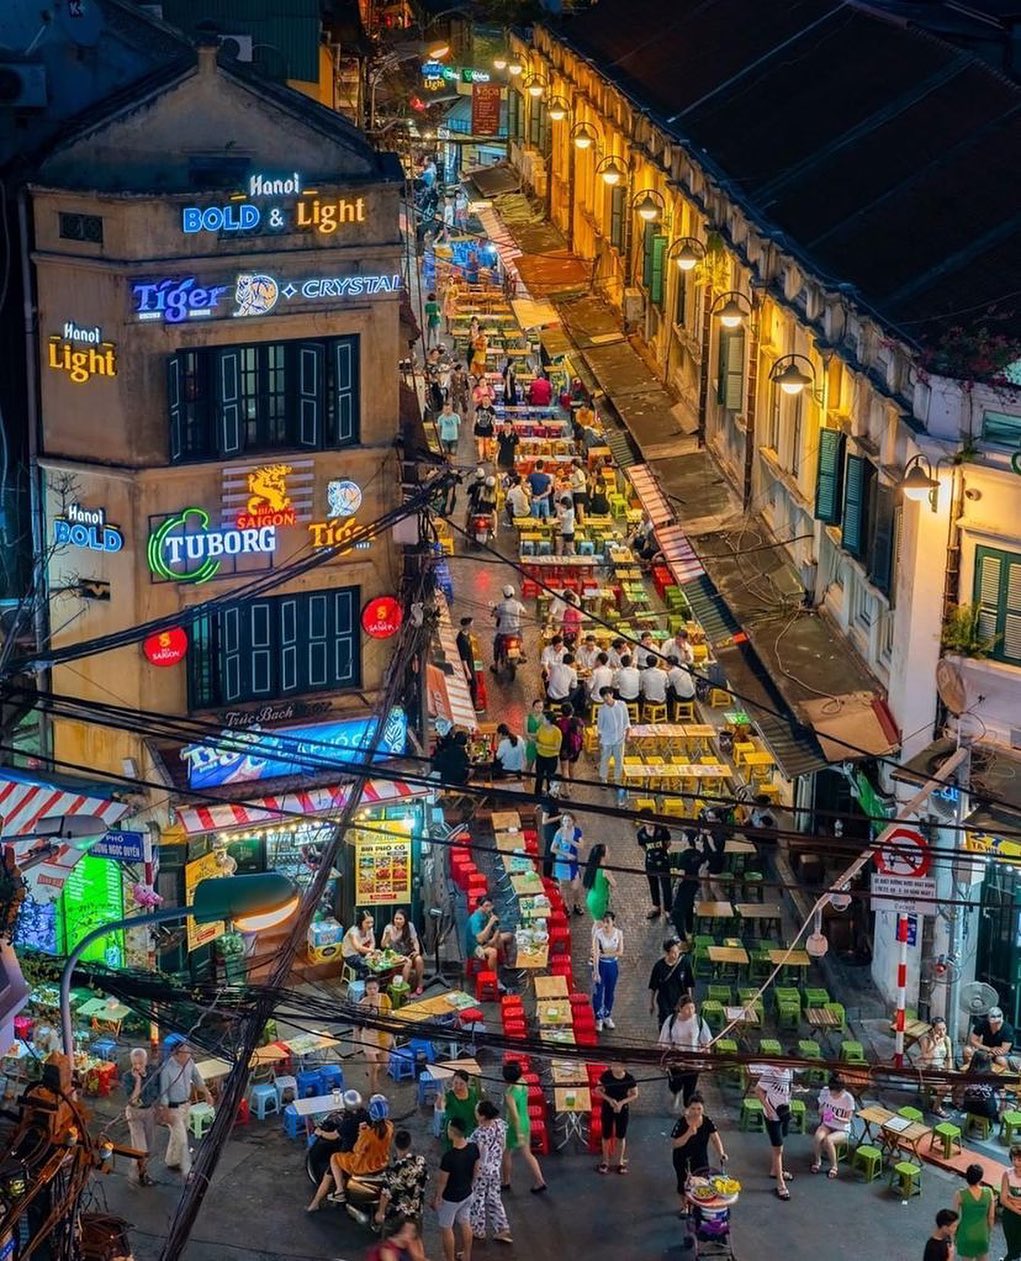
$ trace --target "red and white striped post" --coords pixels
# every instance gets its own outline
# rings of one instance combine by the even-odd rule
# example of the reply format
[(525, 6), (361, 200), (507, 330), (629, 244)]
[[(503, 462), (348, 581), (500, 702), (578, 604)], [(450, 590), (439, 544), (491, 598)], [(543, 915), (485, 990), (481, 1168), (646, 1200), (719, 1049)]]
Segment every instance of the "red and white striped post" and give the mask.
[(901, 911), (898, 915), (897, 930), (897, 938), (899, 945), (899, 954), (897, 974), (897, 1008), (894, 1025), (895, 1031), (895, 1043), (894, 1064), (895, 1068), (902, 1068), (904, 1061), (904, 1041), (906, 1009), (908, 931), (908, 915)]

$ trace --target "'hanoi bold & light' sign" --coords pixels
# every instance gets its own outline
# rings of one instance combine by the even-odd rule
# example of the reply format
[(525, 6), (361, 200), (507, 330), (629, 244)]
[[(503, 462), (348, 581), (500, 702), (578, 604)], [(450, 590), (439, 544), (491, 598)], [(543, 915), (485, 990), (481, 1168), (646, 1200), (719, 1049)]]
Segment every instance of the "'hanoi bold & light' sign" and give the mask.
[(147, 547), (148, 564), (153, 574), (160, 579), (200, 584), (213, 578), (219, 571), (224, 559), (259, 553), (268, 554), (275, 552), (277, 544), (276, 529), (270, 525), (241, 529), (210, 529), (210, 516), (204, 509), (192, 507), (168, 518), (150, 534)]

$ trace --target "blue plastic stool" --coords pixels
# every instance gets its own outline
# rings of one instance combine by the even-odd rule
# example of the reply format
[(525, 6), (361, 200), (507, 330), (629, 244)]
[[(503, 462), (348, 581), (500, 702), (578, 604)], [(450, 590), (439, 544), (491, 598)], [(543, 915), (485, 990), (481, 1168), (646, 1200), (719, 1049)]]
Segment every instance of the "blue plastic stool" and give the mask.
[(427, 1071), (423, 1071), (418, 1079), (417, 1094), (418, 1107), (432, 1106), (440, 1092), (439, 1082)]
[(279, 1113), (280, 1109), (276, 1088), (273, 1084), (266, 1083), (256, 1085), (251, 1088), (250, 1099), (250, 1107), (259, 1120), (264, 1120), (268, 1112)]
[(579, 555), (594, 556), (595, 552), (595, 543), (591, 540), (580, 540), (577, 545)]
[(90, 1048), (92, 1055), (103, 1061), (113, 1061), (116, 1051), (116, 1043), (114, 1039), (110, 1038), (103, 1038), (92, 1043)]
[(434, 1111), (432, 1126), (432, 1132), (434, 1137), (438, 1139), (442, 1137), (446, 1122), (446, 1118), (445, 1111)]
[(320, 1066), (318, 1070), (319, 1084), (318, 1093), (322, 1095), (330, 1094), (333, 1089), (343, 1090), (345, 1086), (345, 1080), (342, 1066), (334, 1064)]
[(406, 1047), (412, 1054), (416, 1068), (416, 1073), (424, 1070), (427, 1065), (434, 1062), (437, 1058), (433, 1042), (429, 1040), (420, 1038), (411, 1038)]
[(318, 1070), (305, 1070), (297, 1072), (297, 1098), (304, 1098), (313, 1096), (320, 1092), (320, 1074)]
[(395, 1081), (414, 1080), (415, 1076), (415, 1057), (408, 1046), (390, 1051), (387, 1070), (390, 1077)]
[(288, 1104), (283, 1111), (283, 1127), (286, 1138), (296, 1140), (305, 1136), (305, 1124), (293, 1104)]
[(364, 997), (365, 989), (365, 985), (364, 980), (356, 979), (349, 982), (347, 994), (347, 1000), (351, 1003), (357, 1003)]

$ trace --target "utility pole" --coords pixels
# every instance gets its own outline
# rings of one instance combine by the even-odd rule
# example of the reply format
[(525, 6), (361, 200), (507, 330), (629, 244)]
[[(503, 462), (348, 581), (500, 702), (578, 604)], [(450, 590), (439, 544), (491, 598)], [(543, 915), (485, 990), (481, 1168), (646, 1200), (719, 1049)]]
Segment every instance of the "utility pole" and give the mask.
[(954, 819), (955, 826), (954, 839), (955, 856), (951, 866), (951, 883), (952, 903), (950, 909), (949, 942), (949, 960), (946, 1011), (945, 1015), (952, 1046), (956, 1046), (959, 1032), (959, 999), (961, 980), (960, 962), (963, 955), (963, 934), (966, 909), (960, 905), (957, 854), (960, 850), (963, 833), (960, 827), (970, 812), (968, 790), (970, 786), (970, 749), (961, 747), (957, 752), (964, 755), (958, 765), (957, 780), (960, 789)]

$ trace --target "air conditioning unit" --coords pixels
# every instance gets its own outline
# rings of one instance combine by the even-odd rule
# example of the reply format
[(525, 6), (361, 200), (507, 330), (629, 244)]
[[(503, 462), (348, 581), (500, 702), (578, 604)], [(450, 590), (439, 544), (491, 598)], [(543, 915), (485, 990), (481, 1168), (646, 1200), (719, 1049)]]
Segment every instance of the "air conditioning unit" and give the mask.
[(41, 64), (0, 62), (0, 108), (7, 107), (22, 109), (37, 109), (45, 108), (47, 104), (46, 79), (45, 67)]
[(624, 290), (623, 303), (623, 317), (625, 324), (635, 325), (643, 321), (645, 313), (645, 295), (639, 287), (629, 287)]
[(250, 63), (253, 61), (253, 36), (249, 34), (226, 34), (221, 37), (220, 47), (227, 59)]

